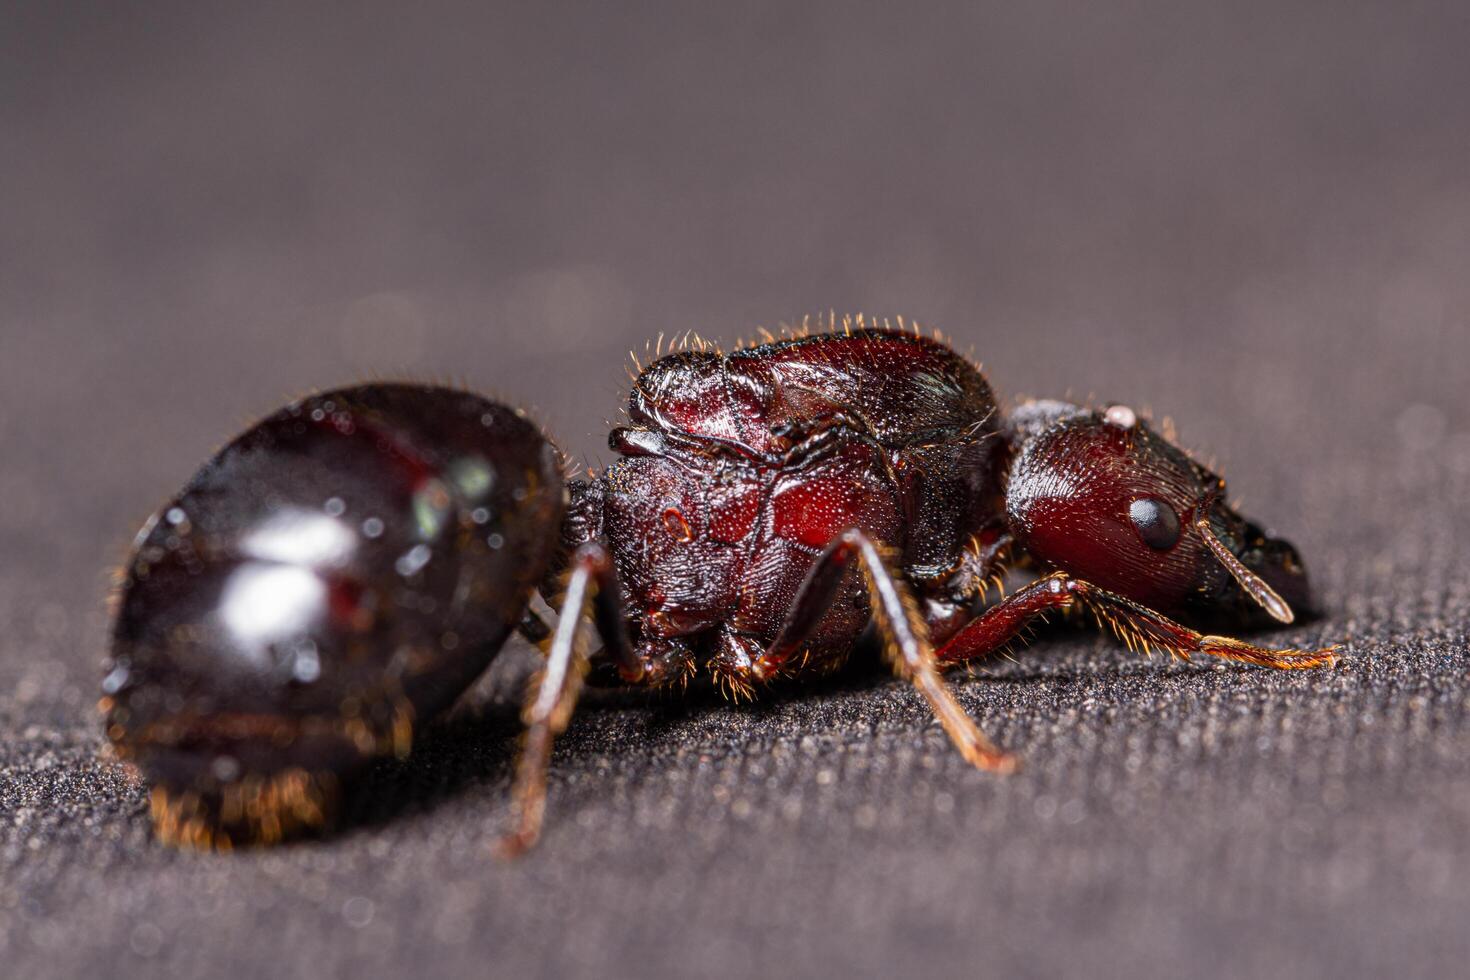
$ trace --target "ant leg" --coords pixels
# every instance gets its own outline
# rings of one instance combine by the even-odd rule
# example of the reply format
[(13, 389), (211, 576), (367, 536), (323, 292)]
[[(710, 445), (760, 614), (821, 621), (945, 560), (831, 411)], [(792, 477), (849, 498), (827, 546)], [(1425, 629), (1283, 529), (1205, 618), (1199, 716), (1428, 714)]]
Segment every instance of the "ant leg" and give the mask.
[(988, 596), (992, 588), (1000, 589), (1013, 538), (1005, 531), (988, 530), (969, 541), (954, 565), (947, 569), (906, 568), (905, 573), (921, 599), (931, 641), (939, 647), (978, 615), (978, 607)]
[(507, 857), (523, 853), (539, 838), (544, 810), (547, 772), (553, 739), (566, 727), (573, 711), (588, 663), (584, 633), (581, 627), (590, 606), (597, 629), (605, 644), (604, 649), (630, 683), (642, 678), (642, 667), (629, 644), (619, 605), (619, 593), (612, 559), (601, 545), (594, 543), (581, 546), (572, 559), (558, 611), (559, 619), (551, 638), (546, 663), (533, 687), (522, 716), (526, 727), (517, 766), (513, 798), (518, 816), (518, 828), (500, 840), (497, 852)]
[(787, 661), (798, 654), (829, 608), (847, 569), (856, 561), (861, 569), (887, 656), (899, 676), (911, 682), (926, 699), (952, 741), (967, 761), (980, 768), (1002, 772), (1015, 771), (1017, 758), (999, 749), (981, 732), (943, 682), (925, 626), (914, 599), (902, 576), (894, 571), (891, 557), (859, 528), (844, 531), (816, 560), (795, 596), (779, 634), (767, 650), (751, 664), (749, 670), (758, 680), (775, 675)]
[(999, 603), (967, 625), (936, 653), (940, 663), (951, 664), (977, 659), (998, 649), (1015, 637), (1029, 621), (1051, 610), (1063, 610), (1079, 606), (1091, 610), (1100, 624), (1107, 626), (1132, 649), (1148, 650), (1156, 645), (1187, 661), (1192, 653), (1203, 653), (1235, 661), (1281, 669), (1302, 669), (1330, 665), (1336, 661), (1335, 646), (1316, 651), (1272, 650), (1229, 637), (1200, 634), (1143, 605), (1058, 571), (1038, 580)]

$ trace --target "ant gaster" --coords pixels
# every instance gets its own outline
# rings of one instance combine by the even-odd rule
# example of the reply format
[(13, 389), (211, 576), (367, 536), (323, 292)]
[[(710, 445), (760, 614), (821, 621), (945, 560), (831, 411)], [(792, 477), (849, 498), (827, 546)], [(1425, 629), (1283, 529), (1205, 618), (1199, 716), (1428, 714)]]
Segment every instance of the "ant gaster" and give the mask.
[[(1013, 771), (1016, 759), (987, 740), (941, 679), (943, 669), (991, 655), (1047, 611), (1086, 609), (1132, 647), (1212, 656), (1281, 669), (1331, 664), (1334, 650), (1275, 650), (1194, 629), (1290, 621), (1311, 599), (1298, 553), (1231, 509), (1223, 482), (1128, 410), (1034, 400), (1004, 418), (980, 369), (934, 337), (838, 319), (726, 354), (701, 342), (658, 358), (635, 378), (626, 423), (609, 435), (619, 460), (593, 479), (564, 482), (561, 456), (523, 413), (463, 391), (413, 384), (370, 384), (313, 395), (268, 417), (225, 446), (141, 531), (120, 592), (102, 706), (111, 743), (150, 778), (155, 831), (164, 841), (204, 847), (269, 842), (330, 823), (346, 783), (376, 756), (407, 753), (415, 730), (446, 710), (483, 671), (515, 628), (542, 644), (546, 662), (523, 711), (526, 728), (514, 789), (519, 825), (501, 844), (509, 853), (526, 849), (539, 835), (552, 740), (569, 720), (580, 685), (680, 686), (702, 672), (736, 698), (779, 678), (802, 678), (839, 668), (871, 621), (896, 672), (917, 687), (964, 758), (984, 770)], [(986, 607), (986, 583), (1020, 565), (1037, 570), (1032, 583)], [(560, 616), (552, 629), (527, 607), (537, 589)], [(590, 614), (602, 644), (589, 654), (582, 623)]]

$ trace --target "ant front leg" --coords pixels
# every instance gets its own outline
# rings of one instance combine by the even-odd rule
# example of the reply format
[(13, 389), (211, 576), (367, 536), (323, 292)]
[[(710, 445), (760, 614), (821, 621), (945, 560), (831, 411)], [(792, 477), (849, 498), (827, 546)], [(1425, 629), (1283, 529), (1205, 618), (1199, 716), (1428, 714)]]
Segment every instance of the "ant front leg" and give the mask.
[(741, 685), (740, 675), (763, 681), (778, 674), (800, 652), (832, 604), (845, 573), (855, 561), (862, 573), (884, 649), (897, 674), (914, 685), (927, 701), (954, 744), (968, 761), (981, 769), (1011, 773), (1019, 766), (1015, 757), (997, 748), (977, 727), (943, 682), (922, 616), (907, 585), (882, 548), (858, 528), (844, 531), (816, 560), (795, 595), (779, 634), (764, 652), (746, 650), (754, 641), (728, 632), (722, 636), (726, 680)]
[[(619, 603), (620, 595), (611, 555), (598, 543), (582, 545), (573, 556), (558, 610), (558, 622), (551, 636), (545, 665), (533, 686), (522, 715), (525, 728), (521, 752), (518, 758), (513, 796), (518, 822), (517, 829), (501, 839), (497, 848), (501, 856), (510, 857), (525, 852), (539, 838), (545, 806), (546, 778), (554, 738), (565, 729), (574, 709), (588, 661), (582, 623), (590, 611), (604, 644), (604, 652), (629, 684), (644, 680), (644, 666), (630, 646)], [(540, 618), (530, 617), (521, 630), (535, 640)]]
[(1034, 582), (989, 609), (958, 632), (937, 653), (937, 660), (948, 665), (974, 660), (996, 651), (1014, 638), (1029, 621), (1053, 610), (1064, 610), (1080, 606), (1092, 610), (1100, 625), (1106, 625), (1132, 649), (1148, 650), (1156, 645), (1187, 661), (1192, 653), (1203, 653), (1235, 661), (1280, 669), (1303, 669), (1331, 665), (1336, 661), (1335, 646), (1316, 651), (1272, 650), (1229, 637), (1200, 634), (1147, 607), (1085, 581), (1057, 572)]

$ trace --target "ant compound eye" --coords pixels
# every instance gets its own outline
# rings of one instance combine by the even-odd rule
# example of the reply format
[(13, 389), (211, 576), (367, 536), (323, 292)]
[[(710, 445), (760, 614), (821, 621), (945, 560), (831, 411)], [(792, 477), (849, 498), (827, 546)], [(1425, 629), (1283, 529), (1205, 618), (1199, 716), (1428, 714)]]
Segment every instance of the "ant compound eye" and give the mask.
[(1154, 498), (1139, 498), (1130, 504), (1129, 517), (1141, 540), (1152, 549), (1162, 551), (1170, 550), (1180, 539), (1181, 527), (1178, 515), (1169, 504)]
[(1125, 429), (1131, 429), (1137, 424), (1138, 418), (1134, 410), (1128, 406), (1119, 404), (1110, 406), (1104, 411), (1104, 421), (1110, 425)]

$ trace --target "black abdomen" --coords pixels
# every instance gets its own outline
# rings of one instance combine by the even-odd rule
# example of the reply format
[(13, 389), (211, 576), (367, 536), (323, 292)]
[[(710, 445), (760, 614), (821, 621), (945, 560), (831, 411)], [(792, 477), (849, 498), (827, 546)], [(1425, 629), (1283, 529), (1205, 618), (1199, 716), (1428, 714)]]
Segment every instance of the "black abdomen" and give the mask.
[(120, 597), (104, 701), (109, 736), (122, 755), (139, 763), (154, 784), (159, 828), (190, 844), (266, 839), (325, 820), (340, 782), (376, 754), (406, 752), (414, 727), (443, 710), (483, 671), (519, 618), (555, 547), (564, 498), (558, 456), (536, 427), (506, 407), (461, 391), (405, 384), (380, 384), (337, 390), (293, 404), (249, 429), (217, 454), (141, 532)]

